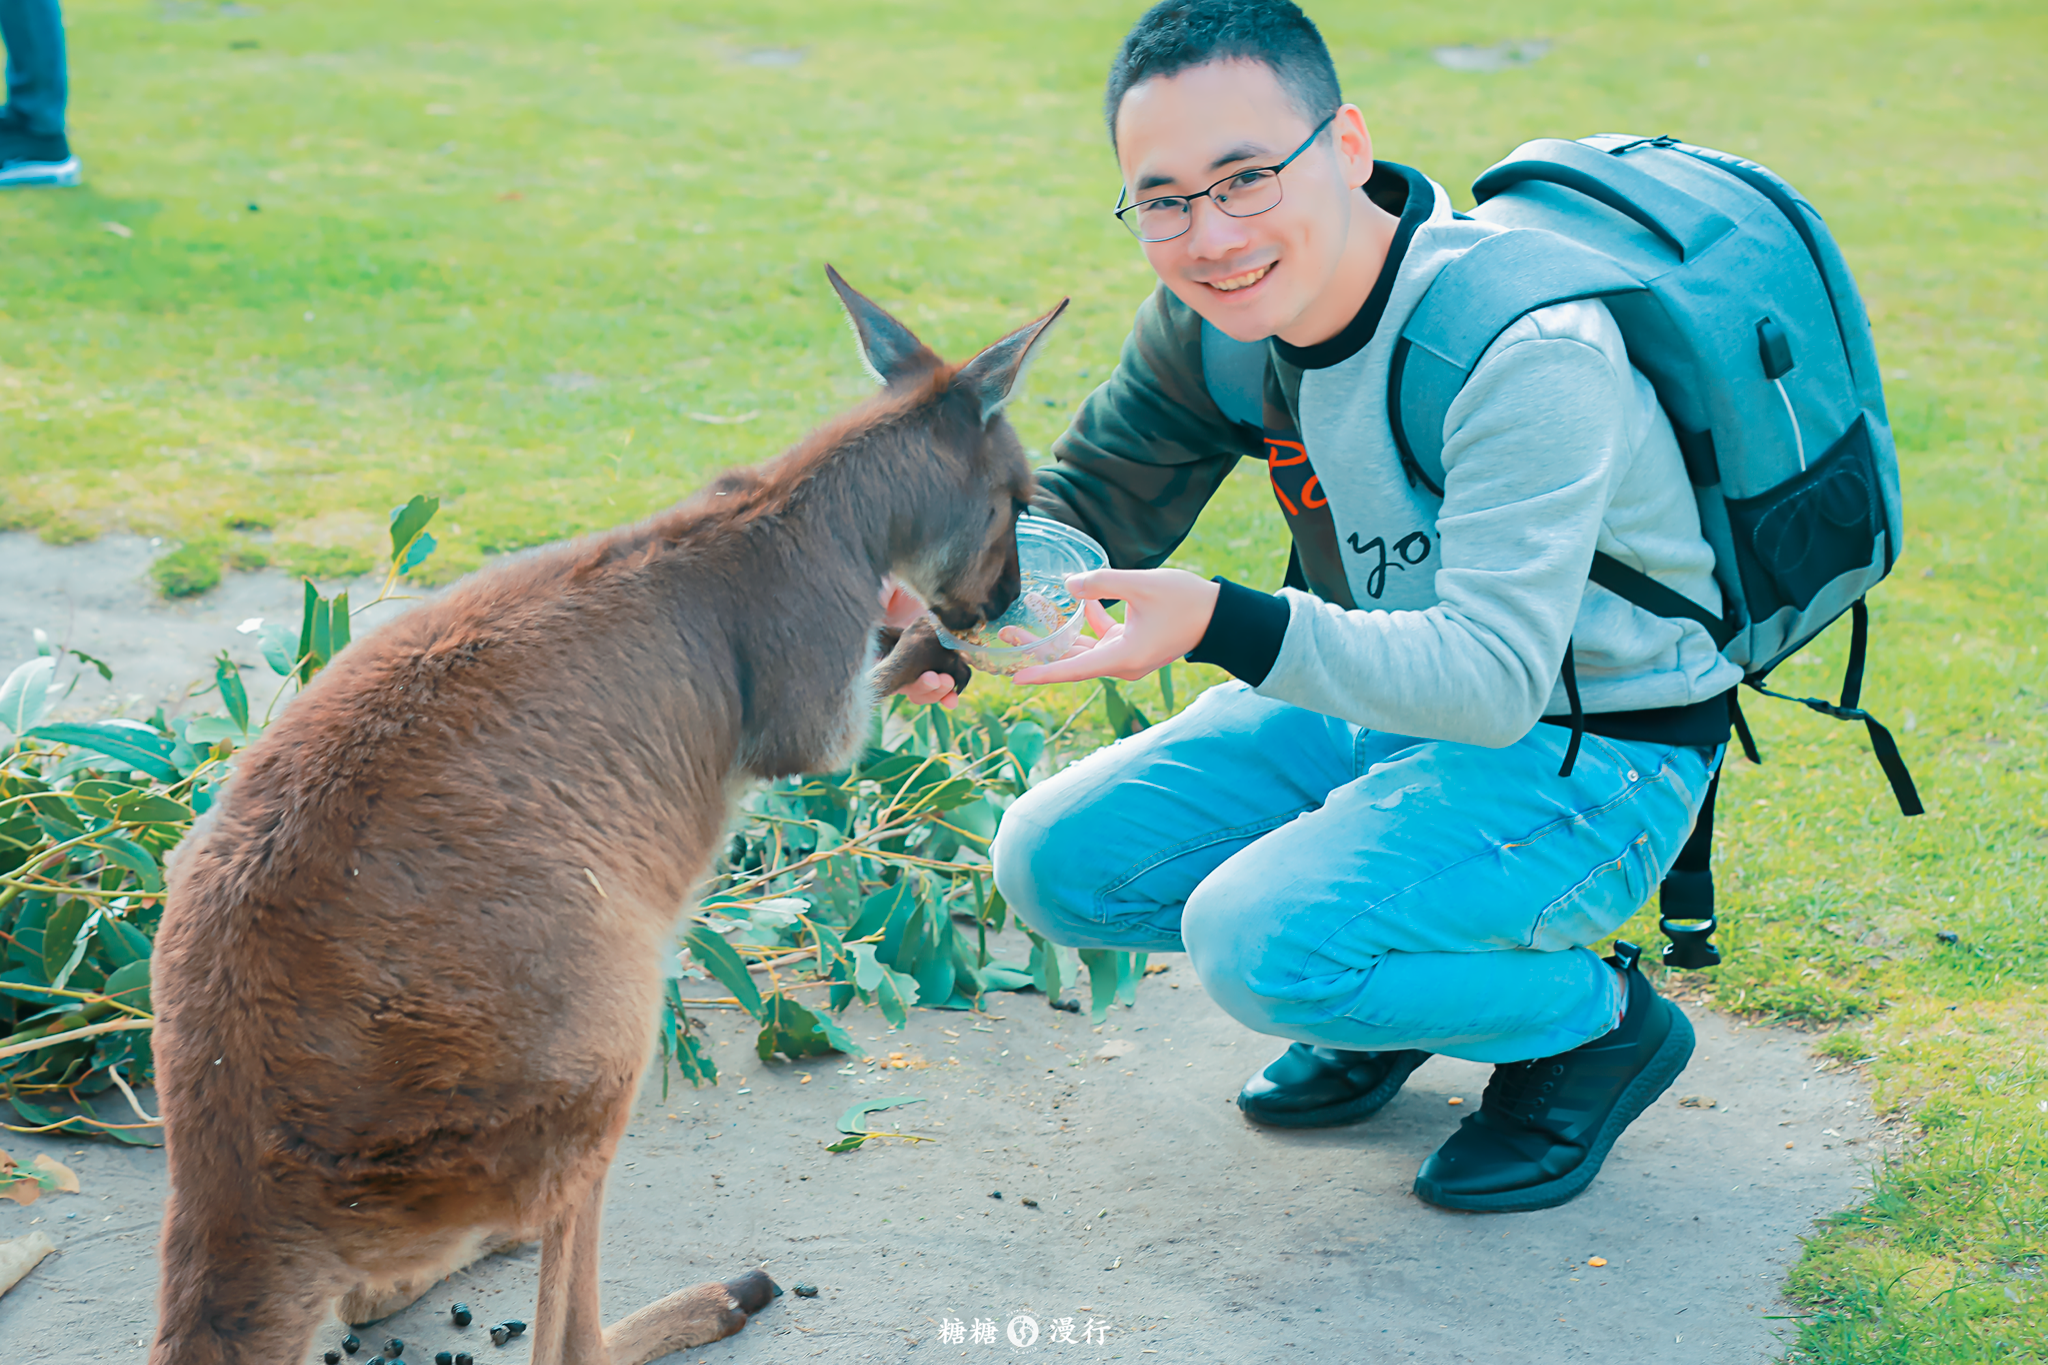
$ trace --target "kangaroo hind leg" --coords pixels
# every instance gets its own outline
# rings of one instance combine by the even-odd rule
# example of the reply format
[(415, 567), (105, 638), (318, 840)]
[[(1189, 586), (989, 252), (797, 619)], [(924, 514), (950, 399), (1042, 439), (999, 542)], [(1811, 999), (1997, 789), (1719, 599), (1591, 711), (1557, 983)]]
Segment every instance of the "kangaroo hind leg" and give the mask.
[(729, 1282), (708, 1282), (671, 1294), (635, 1312), (605, 1330), (604, 1339), (609, 1352), (609, 1365), (644, 1365), (674, 1351), (698, 1347), (740, 1332), (750, 1318), (783, 1292), (764, 1271), (757, 1269)]

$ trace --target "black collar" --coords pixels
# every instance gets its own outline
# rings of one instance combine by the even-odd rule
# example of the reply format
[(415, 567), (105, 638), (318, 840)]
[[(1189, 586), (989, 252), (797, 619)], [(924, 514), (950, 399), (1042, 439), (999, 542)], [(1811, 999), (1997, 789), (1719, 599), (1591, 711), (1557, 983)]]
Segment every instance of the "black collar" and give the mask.
[(1349, 359), (1371, 342), (1387, 305), (1412, 235), (1434, 208), (1434, 191), (1426, 177), (1416, 170), (1392, 162), (1376, 161), (1374, 171), (1363, 190), (1375, 204), (1400, 218), (1376, 282), (1357, 314), (1339, 333), (1325, 341), (1307, 346), (1294, 346), (1275, 336), (1271, 342), (1279, 358), (1301, 369), (1329, 368)]

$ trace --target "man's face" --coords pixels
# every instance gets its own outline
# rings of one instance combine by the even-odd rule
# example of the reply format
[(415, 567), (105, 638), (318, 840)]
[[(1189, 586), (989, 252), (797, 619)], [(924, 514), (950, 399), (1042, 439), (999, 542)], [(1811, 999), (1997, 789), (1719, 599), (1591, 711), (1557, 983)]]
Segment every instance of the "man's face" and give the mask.
[[(1242, 219), (1224, 214), (1208, 198), (1193, 202), (1191, 225), (1181, 237), (1144, 245), (1145, 254), (1161, 280), (1196, 312), (1236, 340), (1255, 340), (1283, 333), (1313, 307), (1339, 269), (1351, 227), (1357, 189), (1372, 173), (1371, 143), (1356, 107), (1346, 105), (1328, 131), (1281, 173), (1282, 203), (1266, 212)], [(1281, 163), (1315, 126), (1291, 101), (1271, 68), (1256, 60), (1209, 63), (1133, 86), (1116, 112), (1117, 152), (1129, 203), (1164, 195), (1194, 195), (1235, 170)]]

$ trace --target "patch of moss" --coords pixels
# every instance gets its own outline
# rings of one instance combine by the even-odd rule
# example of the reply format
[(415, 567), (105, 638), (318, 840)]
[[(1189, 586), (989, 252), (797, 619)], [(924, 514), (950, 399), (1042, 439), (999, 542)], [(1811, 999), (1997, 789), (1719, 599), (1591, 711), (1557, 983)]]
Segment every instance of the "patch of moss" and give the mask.
[(227, 556), (228, 564), (238, 571), (251, 572), (268, 567), (273, 562), (269, 549), (265, 545), (240, 537), (230, 540)]
[(223, 572), (222, 548), (215, 542), (195, 541), (181, 545), (153, 561), (149, 571), (164, 597), (175, 598), (198, 596), (220, 584)]
[(272, 548), (270, 562), (294, 575), (319, 581), (354, 578), (370, 571), (376, 563), (369, 554), (354, 547), (338, 545), (318, 546), (302, 543), (283, 543)]
[(46, 543), (54, 545), (66, 545), (85, 542), (94, 538), (97, 533), (94, 527), (79, 519), (57, 512), (41, 520), (37, 527), (38, 537)]

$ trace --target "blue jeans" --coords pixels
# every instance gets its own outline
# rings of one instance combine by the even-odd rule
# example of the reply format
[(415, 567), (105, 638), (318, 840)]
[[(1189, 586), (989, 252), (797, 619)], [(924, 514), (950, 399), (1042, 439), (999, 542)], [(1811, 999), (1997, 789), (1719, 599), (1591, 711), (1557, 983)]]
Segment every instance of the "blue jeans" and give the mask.
[(1228, 1013), (1258, 1032), (1355, 1051), (1418, 1048), (1490, 1064), (1556, 1055), (1608, 1032), (1620, 1019), (1624, 982), (1589, 948), (1640, 909), (1679, 855), (1722, 751), (1586, 736), (1572, 776), (1557, 775), (1570, 732), (1545, 723), (1503, 750), (1384, 734), (1264, 697), (1234, 681), (1209, 690), (1181, 715), (1087, 757), (1028, 792), (1003, 816), (993, 851), (996, 882), (1015, 912), (1051, 941), (1077, 947), (1186, 952), (1205, 989)]
[(64, 133), (67, 92), (65, 37), (57, 0), (0, 0), (0, 40), (6, 47), (6, 116), (26, 132), (40, 136), (56, 136)]

